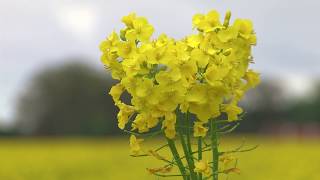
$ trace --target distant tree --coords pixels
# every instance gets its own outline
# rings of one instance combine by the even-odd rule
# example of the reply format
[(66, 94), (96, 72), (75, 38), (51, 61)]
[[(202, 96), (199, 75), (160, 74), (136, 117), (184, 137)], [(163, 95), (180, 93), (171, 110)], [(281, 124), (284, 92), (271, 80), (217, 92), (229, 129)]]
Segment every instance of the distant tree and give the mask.
[(242, 103), (246, 110), (247, 110), (245, 115), (244, 120), (238, 130), (242, 132), (255, 132), (259, 131), (269, 125), (276, 122), (288, 120), (286, 113), (286, 109), (285, 111), (286, 105), (282, 102), (284, 102), (284, 92), (280, 82), (275, 80), (264, 79), (260, 85), (257, 88), (250, 91)]
[(95, 135), (114, 134), (118, 132), (116, 117), (116, 110), (111, 98), (107, 93), (114, 82), (111, 81), (106, 72), (99, 71), (85, 64), (71, 63), (70, 64), (62, 65), (45, 69), (36, 75), (29, 84), (19, 99), (17, 107), (16, 128), (22, 133), (34, 135)]
[(257, 132), (262, 130), (271, 129), (276, 126), (280, 126), (282, 122), (284, 124), (289, 123), (298, 125), (298, 123), (303, 124), (303, 123), (318, 122), (320, 123), (320, 85), (318, 85), (316, 89), (315, 94), (311, 95), (306, 95), (304, 99), (288, 99), (288, 97), (285, 93), (284, 88), (280, 81), (274, 80), (263, 80), (261, 84), (255, 89), (249, 92), (246, 99), (242, 103), (247, 111), (244, 117), (244, 120), (241, 124), (237, 131), (244, 132)]
[(315, 89), (315, 93), (311, 95), (311, 98), (303, 99), (299, 101), (292, 105), (290, 109), (289, 108), (288, 113), (290, 117), (293, 121), (301, 123), (310, 122), (319, 122), (320, 124), (320, 83), (318, 82)]

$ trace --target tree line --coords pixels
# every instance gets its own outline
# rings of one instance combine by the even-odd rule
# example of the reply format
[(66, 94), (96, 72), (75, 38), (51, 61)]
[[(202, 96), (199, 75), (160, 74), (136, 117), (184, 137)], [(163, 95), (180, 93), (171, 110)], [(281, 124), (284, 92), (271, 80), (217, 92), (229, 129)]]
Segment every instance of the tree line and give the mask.
[[(109, 90), (115, 82), (110, 77), (108, 72), (101, 69), (97, 69), (86, 64), (80, 63), (76, 62), (46, 68), (36, 74), (24, 89), (23, 93), (19, 95), (16, 111), (14, 127), (11, 131), (0, 132), (0, 135), (22, 135), (45, 136), (63, 136), (67, 135), (76, 136), (120, 135), (117, 125), (116, 115), (118, 110), (114, 105), (112, 99), (108, 94)], [(287, 122), (300, 124), (312, 122), (320, 123), (320, 86), (311, 101), (306, 101), (302, 100), (289, 104), (285, 104), (283, 99), (284, 93), (280, 83), (272, 80), (264, 80), (260, 86), (256, 89), (251, 91), (247, 99), (241, 102), (247, 111), (244, 116), (244, 120), (239, 128), (239, 132), (251, 133), (255, 133), (266, 127), (279, 123)]]

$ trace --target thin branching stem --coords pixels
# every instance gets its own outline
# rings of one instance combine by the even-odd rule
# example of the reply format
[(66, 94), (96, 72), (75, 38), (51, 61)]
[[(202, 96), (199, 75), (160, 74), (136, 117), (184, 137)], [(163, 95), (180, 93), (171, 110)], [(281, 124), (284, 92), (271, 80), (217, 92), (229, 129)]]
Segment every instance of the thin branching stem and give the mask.
[(187, 178), (187, 175), (186, 170), (180, 158), (180, 156), (176, 148), (175, 143), (172, 139), (167, 138), (168, 144), (169, 147), (176, 162), (179, 169), (184, 180), (187, 180), (186, 176)]
[(157, 152), (164, 148), (168, 146), (168, 144), (164, 144), (166, 145), (163, 145), (155, 150), (155, 152)]
[(185, 116), (185, 119), (187, 127), (188, 127), (190, 128), (186, 129), (187, 140), (188, 150), (190, 154), (192, 152), (191, 139), (190, 130), (192, 126), (191, 125), (191, 118), (190, 120), (189, 116), (190, 118), (189, 113), (188, 111)]
[(219, 159), (218, 142), (218, 138), (217, 131), (218, 129), (217, 124), (214, 119), (211, 119), (210, 123), (211, 127), (211, 140), (212, 158), (213, 165), (212, 168), (212, 180), (218, 180), (218, 168), (219, 162), (218, 164)]
[[(199, 161), (202, 160), (202, 137), (199, 137), (198, 140), (198, 159)], [(198, 175), (198, 179), (201, 180), (202, 180), (202, 173), (199, 173)]]
[(236, 124), (231, 128), (225, 131), (219, 132), (217, 133), (222, 134), (226, 134), (230, 133), (236, 129), (240, 124), (238, 123)]
[(151, 173), (155, 175), (155, 176), (164, 177), (178, 177), (185, 176), (187, 175), (175, 174), (171, 174), (167, 175), (156, 173)]
[(251, 148), (240, 150), (234, 150), (230, 151), (220, 152), (220, 154), (223, 154), (236, 153), (246, 152), (254, 150), (260, 146), (258, 145), (255, 146)]
[(163, 130), (159, 130), (151, 133), (144, 133), (144, 134), (131, 131), (127, 130), (124, 129), (123, 131), (128, 134), (138, 136), (138, 137), (140, 136), (144, 136), (146, 138), (153, 138), (153, 137), (162, 133), (163, 133)]

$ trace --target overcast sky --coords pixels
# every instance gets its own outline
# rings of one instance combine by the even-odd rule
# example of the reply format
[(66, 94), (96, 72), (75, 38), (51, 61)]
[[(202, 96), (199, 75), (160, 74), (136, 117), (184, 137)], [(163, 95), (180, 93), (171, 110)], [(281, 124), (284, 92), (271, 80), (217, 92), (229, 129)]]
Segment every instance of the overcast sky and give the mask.
[(135, 11), (139, 15), (146, 16), (155, 27), (157, 35), (163, 32), (175, 38), (181, 38), (191, 32), (191, 18), (196, 13), (205, 13), (212, 9), (216, 9), (223, 14), (229, 8), (233, 13), (233, 19), (236, 17), (252, 19), (258, 38), (258, 45), (254, 50), (256, 64), (254, 66), (266, 77), (270, 76), (290, 78), (292, 88), (302, 91), (308, 87), (309, 80), (316, 77), (320, 77), (320, 53), (318, 44), (320, 40), (320, 25), (319, 21), (320, 13), (320, 1), (316, 0), (255, 0), (222, 0), (218, 1), (212, 0), (95, 0), (85, 1), (52, 0), (0, 0), (0, 117), (9, 121), (13, 116), (15, 103), (17, 96), (24, 88), (31, 76), (40, 69), (51, 64), (62, 63), (69, 57), (83, 57), (91, 60), (91, 63), (99, 68), (103, 68), (99, 61), (100, 53), (98, 49), (99, 42), (114, 30), (118, 30), (123, 26), (120, 22), (121, 17)]

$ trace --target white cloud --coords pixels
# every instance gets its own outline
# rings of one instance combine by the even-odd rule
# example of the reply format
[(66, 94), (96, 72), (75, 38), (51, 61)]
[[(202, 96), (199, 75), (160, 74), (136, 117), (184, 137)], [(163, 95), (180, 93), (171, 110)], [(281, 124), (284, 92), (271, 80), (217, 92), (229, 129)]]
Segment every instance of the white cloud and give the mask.
[(284, 86), (288, 96), (292, 98), (302, 98), (310, 96), (313, 92), (315, 87), (315, 79), (309, 77), (302, 74), (288, 74), (286, 77)]
[(92, 38), (97, 27), (98, 17), (97, 8), (91, 4), (83, 3), (80, 3), (76, 4), (63, 4), (59, 6), (58, 7), (54, 12), (55, 15), (59, 25), (60, 25), (62, 29), (69, 33), (70, 35), (74, 36), (78, 39), (88, 38)]

